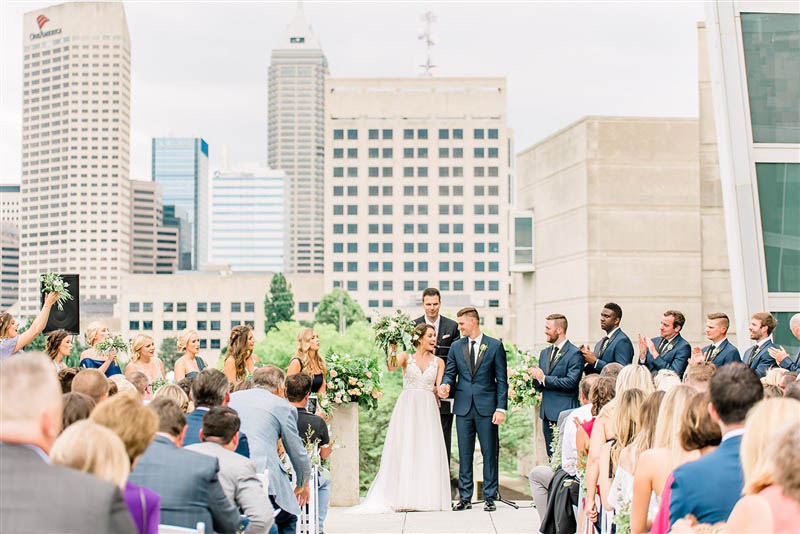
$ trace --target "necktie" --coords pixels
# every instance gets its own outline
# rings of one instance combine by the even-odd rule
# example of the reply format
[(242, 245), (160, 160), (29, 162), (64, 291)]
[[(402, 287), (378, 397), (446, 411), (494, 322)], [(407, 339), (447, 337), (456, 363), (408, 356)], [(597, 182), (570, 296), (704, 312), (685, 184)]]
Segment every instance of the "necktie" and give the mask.
[(668, 341), (667, 339), (662, 339), (659, 345), (658, 351), (659, 355), (663, 353), (662, 352), (665, 346), (667, 345)]
[(752, 351), (748, 362), (748, 366), (752, 363), (760, 351), (762, 347), (761, 345), (757, 345)]
[(598, 359), (601, 358), (607, 347), (609, 343), (610, 338), (608, 336), (604, 337), (602, 341), (601, 348), (597, 356)]
[(473, 370), (475, 366), (475, 353), (474, 348), (476, 341), (472, 340), (470, 342), (470, 365)]
[(556, 345), (554, 344), (551, 351), (551, 355), (549, 360), (548, 371), (552, 371), (553, 366), (558, 353), (558, 349)]

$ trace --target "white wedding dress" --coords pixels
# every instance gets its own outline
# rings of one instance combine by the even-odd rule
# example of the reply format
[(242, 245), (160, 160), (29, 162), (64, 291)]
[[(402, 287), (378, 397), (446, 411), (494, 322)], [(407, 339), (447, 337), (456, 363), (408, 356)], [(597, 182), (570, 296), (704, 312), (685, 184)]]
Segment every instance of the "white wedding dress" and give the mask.
[(451, 509), (449, 471), (439, 412), (434, 392), (437, 369), (436, 358), (422, 371), (410, 354), (403, 376), (403, 390), (396, 403), (389, 425), (384, 444), (379, 472), (373, 482), (364, 501), (349, 511), (353, 513), (385, 513), (397, 511), (442, 511)]

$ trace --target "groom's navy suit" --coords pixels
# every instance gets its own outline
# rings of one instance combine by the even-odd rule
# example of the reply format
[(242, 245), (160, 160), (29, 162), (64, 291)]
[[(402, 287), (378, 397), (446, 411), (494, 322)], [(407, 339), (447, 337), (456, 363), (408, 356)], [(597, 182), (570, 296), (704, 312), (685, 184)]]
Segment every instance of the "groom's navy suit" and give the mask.
[(470, 363), (469, 338), (463, 337), (451, 345), (442, 382), (455, 389), (454, 412), (457, 417), (456, 421), (459, 451), (459, 491), (461, 500), (470, 500), (473, 493), (473, 474), (472, 470), (476, 434), (480, 443), (483, 459), (483, 497), (496, 499), (498, 483), (497, 448), (498, 426), (491, 422), (495, 410), (507, 410), (507, 366), (505, 349), (499, 340), (483, 335), (480, 344), (475, 347), (475, 366)]
[(540, 415), (548, 456), (551, 455), (552, 430), (550, 424), (556, 424), (560, 413), (580, 406), (579, 395), (579, 384), (584, 366), (584, 359), (578, 347), (566, 340), (559, 351), (553, 344), (541, 351), (539, 357), (539, 366), (545, 374), (544, 384), (534, 381), (534, 387), (542, 392)]

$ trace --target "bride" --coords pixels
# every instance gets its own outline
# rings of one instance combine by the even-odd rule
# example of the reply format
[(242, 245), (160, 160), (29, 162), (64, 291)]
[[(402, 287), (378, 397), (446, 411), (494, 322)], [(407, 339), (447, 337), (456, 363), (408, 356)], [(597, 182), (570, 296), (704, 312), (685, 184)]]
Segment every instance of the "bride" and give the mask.
[(441, 382), (445, 366), (443, 360), (433, 355), (436, 341), (436, 334), (433, 326), (423, 323), (416, 328), (416, 354), (398, 354), (396, 367), (389, 366), (389, 371), (403, 370), (403, 390), (396, 403), (385, 439), (379, 472), (373, 482), (363, 503), (351, 510), (355, 513), (380, 513), (398, 511), (442, 511), (451, 509), (449, 470), (437, 402), (434, 391)]

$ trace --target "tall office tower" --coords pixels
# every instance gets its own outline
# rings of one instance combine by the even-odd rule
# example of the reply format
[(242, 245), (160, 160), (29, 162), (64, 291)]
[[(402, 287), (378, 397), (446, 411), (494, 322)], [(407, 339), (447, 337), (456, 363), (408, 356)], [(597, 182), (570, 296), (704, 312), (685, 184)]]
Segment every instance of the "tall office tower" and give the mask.
[(192, 233), (191, 248), (191, 269), (197, 270), (208, 261), (209, 215), (209, 191), (208, 144), (201, 138), (170, 138), (154, 138), (152, 142), (152, 180), (162, 185), (163, 205), (172, 205), (185, 211), (188, 215)]
[(135, 274), (171, 274), (177, 270), (178, 258), (178, 228), (165, 226), (164, 221), (160, 187), (157, 183), (150, 181), (131, 180), (132, 215), (131, 224), (132, 246), (132, 259), (131, 272)]
[(327, 60), (300, 7), (298, 12), (272, 52), (269, 73), (268, 159), (270, 168), (284, 170), (286, 174), (286, 192), (285, 267), (288, 273), (323, 273), (323, 244), (324, 222), (323, 203), (324, 181), (323, 177), (324, 123), (324, 89), (328, 66)]
[(4, 310), (17, 303), (19, 296), (19, 223), (20, 185), (0, 185), (0, 310)]
[(193, 236), (191, 222), (190, 224), (188, 213), (184, 210), (173, 205), (163, 205), (163, 226), (176, 228), (178, 232), (178, 270), (192, 270), (191, 261), (191, 247)]
[(423, 289), (429, 286), (439, 287), (447, 310), (470, 304), (480, 308), (488, 326), (501, 333), (507, 321), (509, 284), (507, 238), (510, 183), (512, 179), (512, 138), (507, 122), (505, 79), (496, 78), (327, 79), (325, 110), (325, 290), (342, 286), (367, 309), (387, 312), (395, 308), (416, 307)]
[(211, 262), (216, 265), (230, 265), (232, 270), (250, 272), (281, 272), (283, 268), (285, 211), (284, 194), (285, 188), (283, 171), (259, 168), (255, 169), (216, 171), (212, 179)]
[(71, 2), (29, 12), (24, 15), (23, 52), (22, 198), (21, 229), (21, 311), (29, 315), (39, 310), (39, 275), (51, 271), (81, 274), (81, 310), (88, 313), (108, 313), (118, 297), (120, 276), (130, 270), (130, 189), (129, 182), (130, 84), (130, 40), (124, 8), (122, 2)]

